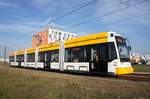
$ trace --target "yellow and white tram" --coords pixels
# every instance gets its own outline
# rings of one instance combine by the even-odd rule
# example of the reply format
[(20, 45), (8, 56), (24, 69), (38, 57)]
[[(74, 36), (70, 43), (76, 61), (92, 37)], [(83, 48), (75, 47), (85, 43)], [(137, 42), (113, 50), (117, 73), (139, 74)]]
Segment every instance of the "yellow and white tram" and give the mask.
[(133, 73), (133, 69), (129, 60), (129, 48), (131, 48), (127, 45), (127, 41), (125, 37), (115, 32), (100, 32), (102, 33), (87, 35), (88, 36), (83, 36), (64, 41), (65, 42), (59, 42), (52, 44), (40, 46), (36, 48), (31, 48), (23, 50), (16, 51), (11, 54), (9, 58), (11, 67), (12, 66), (18, 66), (23, 67), (34, 68), (39, 69), (37, 68), (53, 70), (68, 71), (72, 71), (77, 72), (75, 71), (86, 72), (93, 72), (109, 74), (113, 74), (117, 75), (124, 74), (128, 74)]

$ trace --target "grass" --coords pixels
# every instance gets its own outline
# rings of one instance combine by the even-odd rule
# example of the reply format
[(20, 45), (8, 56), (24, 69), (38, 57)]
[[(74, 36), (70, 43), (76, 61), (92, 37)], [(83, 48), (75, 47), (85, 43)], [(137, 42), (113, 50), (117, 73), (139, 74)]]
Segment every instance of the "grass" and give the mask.
[(134, 71), (137, 72), (150, 72), (150, 66), (146, 65), (133, 65)]
[(150, 82), (142, 82), (130, 81), (122, 80), (112, 79), (105, 77), (91, 77), (87, 76), (75, 75), (60, 73), (42, 71), (19, 68), (10, 67), (1, 65), (0, 68), (0, 99), (131, 99), (135, 98), (136, 99), (149, 99), (150, 95)]

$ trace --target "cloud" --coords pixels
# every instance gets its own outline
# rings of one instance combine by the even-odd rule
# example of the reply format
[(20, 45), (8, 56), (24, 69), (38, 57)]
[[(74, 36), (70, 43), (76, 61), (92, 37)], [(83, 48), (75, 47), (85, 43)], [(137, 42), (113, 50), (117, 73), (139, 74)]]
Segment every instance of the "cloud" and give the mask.
[(29, 32), (36, 30), (34, 31), (38, 30), (37, 31), (47, 25), (46, 24), (43, 20), (36, 20), (32, 18), (31, 19), (27, 18), (17, 17), (20, 19), (18, 20), (12, 20), (8, 23), (2, 24), (1, 22), (0, 27), (0, 31), (10, 32), (11, 29), (11, 32), (22, 34), (26, 34), (24, 33)]
[[(104, 17), (102, 17), (100, 18), (106, 22), (115, 21), (117, 21), (119, 19), (130, 17), (134, 17), (135, 15), (139, 15), (149, 12), (150, 7), (149, 6), (150, 2), (146, 1), (143, 3), (129, 8), (116, 12), (115, 12), (112, 14), (108, 15)], [(98, 1), (100, 2), (97, 5), (97, 9), (95, 13), (95, 16), (99, 16), (104, 14), (118, 10), (118, 9), (122, 9), (122, 8), (130, 6), (139, 3), (137, 2), (141, 2), (144, 0), (138, 0), (140, 1), (134, 0), (121, 0), (123, 1), (119, 0), (103, 0), (103, 2)], [(105, 6), (104, 8), (100, 6), (103, 4)]]
[(33, 2), (40, 5), (42, 4), (46, 4), (51, 0), (33, 0)]
[[(41, 21), (29, 21), (31, 20), (26, 21), (22, 20), (24, 21), (15, 21), (14, 23), (6, 24), (0, 24), (0, 33), (5, 33), (5, 35), (1, 35), (0, 39), (2, 44), (5, 45), (9, 45), (9, 46), (18, 44), (16, 45), (18, 45), (17, 48), (24, 48), (25, 46), (27, 47), (31, 47), (27, 45), (31, 45), (30, 43), (32, 42), (30, 41), (32, 37), (33, 34), (38, 32), (44, 29), (45, 27), (48, 27), (48, 25), (46, 26), (46, 24)], [(64, 26), (58, 24), (54, 24), (54, 28), (58, 29), (59, 28), (63, 28)], [(26, 42), (26, 44), (23, 43)], [(7, 39), (5, 38), (8, 37)]]
[[(149, 53), (150, 53), (149, 51), (150, 47), (149, 47), (147, 42), (150, 42), (149, 38), (148, 37), (150, 36), (149, 31), (149, 27), (148, 27), (150, 23), (149, 17), (150, 13), (149, 11), (150, 7), (150, 1), (148, 0), (144, 0), (146, 1), (138, 5), (119, 11), (103, 17), (99, 17), (98, 21), (102, 23), (99, 23), (99, 25), (101, 30), (108, 30), (115, 31), (119, 33), (123, 34), (127, 37), (128, 37), (131, 42), (131, 44), (133, 47), (133, 51), (144, 54)], [(97, 10), (95, 12), (95, 17), (96, 17), (107, 14), (107, 13), (115, 11), (118, 9), (123, 9), (121, 8), (127, 7), (131, 5), (138, 4), (136, 3), (144, 1), (142, 0), (108, 0), (102, 0), (104, 1), (99, 1), (96, 6), (97, 8)], [(102, 28), (101, 26), (102, 24)]]
[(41, 27), (45, 25), (45, 22), (41, 21), (43, 20), (39, 21), (40, 20), (36, 21), (35, 20), (33, 21), (34, 20), (31, 20), (27, 21), (20, 21), (19, 24), (21, 24), (21, 23), (26, 26), (31, 27)]
[[(35, 33), (42, 30), (44, 28), (38, 28), (34, 26), (34, 27), (29, 26), (29, 25), (29, 23), (25, 23), (27, 24), (28, 24), (28, 25), (16, 24), (0, 24), (0, 33), (4, 33), (9, 35), (6, 36), (8, 36), (6, 40), (6, 37), (1, 36), (0, 39), (0, 45), (6, 45), (10, 48), (14, 50), (23, 49), (31, 47), (31, 40), (33, 33)], [(59, 28), (63, 28), (63, 26), (56, 24), (54, 24), (54, 28), (58, 29)], [(30, 25), (35, 23), (33, 22), (32, 24), (32, 21)]]
[[(11, 38), (12, 39), (0, 38), (0, 48), (4, 48), (4, 46), (7, 46), (7, 49), (10, 50), (16, 50), (23, 49), (31, 47), (31, 39), (23, 40), (19, 39), (18, 40)], [(31, 36), (29, 37), (31, 38)], [(26, 42), (26, 43), (25, 44), (25, 42)]]
[(42, 7), (46, 7), (51, 6), (51, 4), (56, 0), (32, 0), (32, 2), (33, 6), (34, 6), (38, 8)]
[(26, 34), (36, 29), (35, 27), (30, 27), (25, 25), (15, 24), (0, 24), (0, 32), (3, 33), (9, 33), (22, 34)]
[(15, 4), (10, 2), (8, 2), (0, 1), (0, 6), (8, 7), (17, 8), (19, 7)]
[(2, 45), (6, 45), (12, 49), (18, 49), (27, 47), (31, 47), (30, 44), (31, 46), (31, 42), (32, 34), (39, 30), (39, 28), (35, 26), (30, 27), (28, 23), (28, 25), (23, 24), (19, 24), (13, 23), (15, 24), (0, 24), (0, 33), (2, 33), (4, 34), (1, 34), (0, 39), (0, 44)]

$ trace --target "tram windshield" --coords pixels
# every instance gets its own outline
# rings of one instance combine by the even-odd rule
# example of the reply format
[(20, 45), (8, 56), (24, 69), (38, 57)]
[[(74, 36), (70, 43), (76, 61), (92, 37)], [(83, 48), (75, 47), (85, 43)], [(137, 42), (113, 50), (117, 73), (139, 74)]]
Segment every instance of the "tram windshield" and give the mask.
[(122, 62), (129, 61), (129, 51), (126, 41), (126, 39), (122, 37), (116, 36), (116, 41), (118, 50), (120, 57), (120, 59)]

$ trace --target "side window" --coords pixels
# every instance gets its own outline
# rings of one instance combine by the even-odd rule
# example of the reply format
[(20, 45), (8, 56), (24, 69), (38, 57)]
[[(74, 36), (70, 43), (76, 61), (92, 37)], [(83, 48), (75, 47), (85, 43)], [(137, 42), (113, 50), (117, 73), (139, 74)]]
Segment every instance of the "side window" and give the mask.
[(88, 62), (91, 60), (91, 53), (90, 48), (92, 47), (88, 46), (85, 46), (84, 49), (84, 59), (87, 63)]
[(89, 60), (94, 61), (98, 61), (98, 49), (95, 47), (94, 47), (90, 49), (91, 51), (91, 59)]
[(45, 53), (47, 54), (45, 55), (46, 61), (51, 61), (51, 53), (49, 51)]
[(85, 46), (84, 51), (84, 60), (88, 62), (91, 61), (98, 61), (99, 57), (98, 59), (98, 46), (96, 45), (91, 45), (89, 46)]
[(59, 55), (58, 51), (52, 51), (51, 54), (51, 62), (58, 62), (59, 60)]
[(10, 62), (14, 62), (14, 56), (10, 56), (9, 59)]
[(38, 60), (39, 62), (50, 61), (50, 52), (39, 52), (38, 55)]
[(27, 54), (27, 62), (34, 62), (35, 60), (35, 53), (29, 53), (31, 54)]
[(72, 57), (71, 55), (71, 60), (74, 62), (79, 62), (83, 61), (83, 52), (82, 48), (78, 47), (79, 48), (72, 48), (71, 51)]
[(17, 55), (16, 57), (16, 61), (19, 62), (23, 62), (24, 60), (24, 55)]
[(111, 61), (117, 58), (117, 56), (114, 43), (110, 43), (106, 44), (100, 44), (100, 60), (103, 61)]
[(16, 57), (16, 62), (19, 62), (20, 59), (18, 58), (20, 58), (18, 54)]
[(84, 60), (84, 49), (79, 47), (75, 47), (77, 48), (72, 48), (66, 49), (65, 56), (65, 61), (68, 62), (83, 62)]
[(45, 56), (45, 52), (39, 52), (38, 55), (38, 61), (40, 62), (44, 62)]
[(23, 62), (24, 62), (24, 55), (21, 55), (20, 61)]
[(84, 49), (84, 61), (87, 62), (89, 61), (89, 58), (88, 53), (89, 55), (88, 47), (85, 46)]
[(71, 62), (71, 53), (70, 49), (65, 49), (65, 62)]

